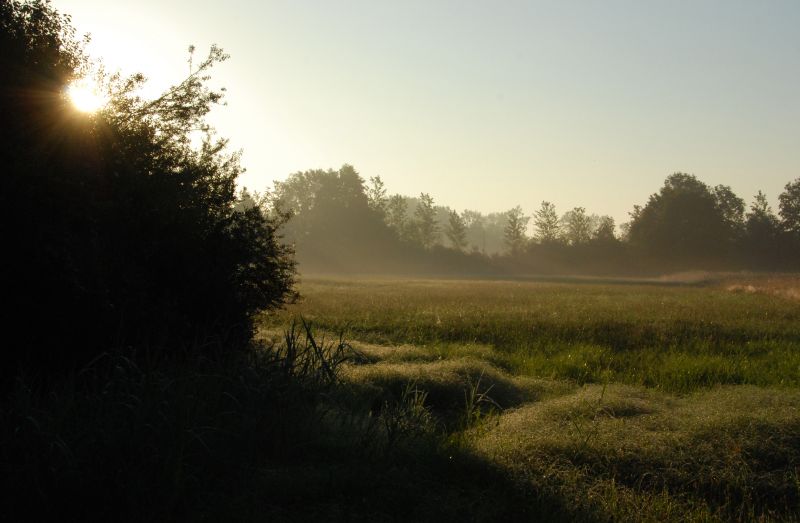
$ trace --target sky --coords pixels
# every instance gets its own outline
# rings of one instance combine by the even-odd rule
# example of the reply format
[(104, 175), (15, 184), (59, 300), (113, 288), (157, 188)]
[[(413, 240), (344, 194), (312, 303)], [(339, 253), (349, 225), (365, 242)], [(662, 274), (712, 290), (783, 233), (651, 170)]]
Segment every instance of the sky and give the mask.
[(55, 9), (71, 15), (78, 33), (91, 33), (90, 54), (113, 69), (146, 74), (153, 93), (181, 80), (188, 72), (187, 46), (196, 45), (196, 61), (215, 42), (231, 56), (213, 72), (212, 85), (227, 87), (227, 106), (215, 110), (211, 121), (236, 151), (241, 148), (246, 171), (239, 183), (261, 192), (296, 171), (353, 164), (363, 177), (380, 176), (390, 192), (411, 195), (427, 192), (439, 203), (459, 210), (502, 211), (520, 204), (529, 215), (546, 199), (562, 213), (577, 205), (624, 223), (633, 204), (644, 204), (671, 172), (689, 172), (711, 185), (726, 184), (749, 202), (757, 190), (764, 190), (774, 207), (785, 183), (800, 177), (800, 8), (798, 0), (548, 1), (408, 0), (397, 2), (373, 0), (263, 1), (141, 0), (134, 2), (99, 0), (53, 0)]

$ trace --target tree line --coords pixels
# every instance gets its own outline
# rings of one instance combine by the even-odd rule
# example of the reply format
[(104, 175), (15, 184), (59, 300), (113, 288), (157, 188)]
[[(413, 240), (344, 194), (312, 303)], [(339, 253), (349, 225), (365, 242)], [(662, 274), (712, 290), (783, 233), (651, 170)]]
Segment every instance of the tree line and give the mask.
[(617, 226), (613, 217), (594, 214), (579, 206), (560, 214), (553, 203), (544, 201), (529, 215), (519, 205), (503, 212), (484, 214), (471, 210), (458, 211), (436, 203), (427, 192), (415, 197), (389, 193), (379, 175), (365, 180), (350, 164), (336, 170), (315, 170), (295, 173), (276, 184), (263, 198), (264, 206), (289, 218), (283, 229), (287, 241), (295, 245), (301, 265), (312, 272), (360, 272), (435, 270), (439, 272), (471, 270), (482, 272), (540, 273), (602, 273), (633, 274), (691, 269), (734, 270), (797, 270), (800, 247), (800, 178), (787, 183), (779, 198), (779, 212), (775, 213), (760, 190), (749, 206), (728, 185), (709, 186), (692, 174), (672, 173), (644, 205), (634, 205), (628, 222)]

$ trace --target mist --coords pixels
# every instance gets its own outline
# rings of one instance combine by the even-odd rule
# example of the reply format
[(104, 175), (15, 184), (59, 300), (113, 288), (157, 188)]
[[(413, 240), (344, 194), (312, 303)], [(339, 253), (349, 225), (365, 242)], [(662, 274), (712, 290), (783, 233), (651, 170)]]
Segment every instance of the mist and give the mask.
[[(730, 187), (721, 184), (711, 187), (692, 174), (674, 173), (667, 176), (662, 187), (645, 202), (632, 204), (628, 222), (616, 225), (612, 217), (592, 214), (582, 206), (563, 211), (547, 201), (526, 210), (523, 206), (487, 214), (468, 209), (457, 210), (435, 200), (422, 188), (417, 196), (391, 194), (379, 176), (365, 180), (350, 164), (337, 169), (296, 172), (258, 197), (267, 211), (286, 218), (280, 230), (284, 240), (295, 249), (300, 271), (312, 274), (361, 274), (455, 276), (611, 275), (620, 276), (643, 276), (693, 270), (722, 271), (794, 271), (800, 267), (800, 226), (796, 209), (800, 208), (800, 178), (787, 183), (776, 215), (762, 192), (756, 193), (749, 206)], [(241, 197), (257, 204), (246, 191)]]

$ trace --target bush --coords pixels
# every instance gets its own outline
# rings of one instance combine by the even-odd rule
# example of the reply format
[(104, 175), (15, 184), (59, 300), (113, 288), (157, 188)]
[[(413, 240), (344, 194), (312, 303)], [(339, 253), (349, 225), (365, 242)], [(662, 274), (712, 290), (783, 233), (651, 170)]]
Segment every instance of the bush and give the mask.
[(282, 343), (267, 344), (224, 361), (192, 361), (176, 369), (145, 369), (119, 353), (108, 353), (77, 373), (72, 373), (44, 390), (29, 387), (23, 378), (17, 382), (13, 392), (0, 405), (0, 467), (7, 472), (0, 481), (0, 507), (15, 521), (157, 521), (240, 520), (239, 511), (289, 502), (284, 492), (261, 488), (260, 477), (271, 468), (285, 468), (310, 462), (309, 448), (323, 448), (326, 439), (324, 419), (335, 411), (326, 399), (334, 391), (340, 366), (351, 351), (344, 341), (326, 343), (314, 337), (308, 324), (302, 330), (293, 326)]
[[(281, 243), (276, 232), (280, 219), (270, 218), (257, 206), (238, 206), (235, 182), (242, 170), (238, 155), (225, 152), (226, 141), (216, 139), (203, 119), (223, 95), (206, 87), (210, 67), (228, 57), (216, 46), (190, 76), (152, 102), (135, 96), (145, 78), (108, 76), (102, 79), (110, 100), (102, 111), (89, 115), (77, 112), (63, 95), (68, 84), (88, 71), (88, 61), (67, 19), (45, 2), (1, 1), (0, 6), (0, 60), (4, 73), (0, 82), (0, 110), (5, 117), (0, 136), (0, 159), (5, 171), (0, 183), (0, 218), (7, 247), (2, 274), (7, 303), (12, 304), (6, 332), (21, 341), (6, 348), (4, 369), (50, 370), (82, 365), (113, 345), (162, 354), (243, 346), (251, 337), (255, 313), (281, 305), (293, 295), (294, 264), (291, 251)], [(190, 134), (201, 128), (205, 136), (202, 147), (192, 148)]]

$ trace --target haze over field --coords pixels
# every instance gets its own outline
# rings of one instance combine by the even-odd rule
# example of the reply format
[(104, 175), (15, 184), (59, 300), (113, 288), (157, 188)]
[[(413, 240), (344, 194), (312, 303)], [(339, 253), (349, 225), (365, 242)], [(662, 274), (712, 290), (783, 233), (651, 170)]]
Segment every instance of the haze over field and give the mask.
[[(8, 307), (0, 331), (0, 521), (432, 521), (640, 521), (689, 522), (800, 521), (800, 305), (799, 4), (724, 2), (501, 2), (352, 2), (104, 3), (88, 1), (0, 0), (0, 218), (6, 250), (0, 260), (0, 281)], [(88, 52), (106, 59), (109, 69), (97, 66)]]
[(154, 93), (182, 77), (187, 70), (185, 48), (194, 43), (202, 51), (215, 41), (233, 56), (215, 72), (215, 83), (229, 87), (229, 107), (216, 111), (212, 120), (235, 148), (243, 147), (246, 172), (238, 183), (260, 191), (296, 171), (353, 164), (364, 177), (380, 175), (392, 193), (414, 195), (427, 190), (438, 203), (460, 210), (503, 211), (519, 204), (529, 213), (545, 199), (564, 211), (576, 206), (626, 222), (633, 203), (643, 204), (668, 173), (691, 172), (710, 185), (727, 184), (747, 200), (762, 189), (775, 207), (784, 184), (800, 175), (800, 99), (796, 95), (800, 82), (800, 4), (794, 1), (750, 2), (501, 2), (323, 2), (234, 1), (225, 3), (144, 0), (135, 4), (89, 0), (56, 0), (54, 6), (73, 15), (78, 32), (92, 34), (90, 53), (127, 72), (142, 71), (151, 78)]

